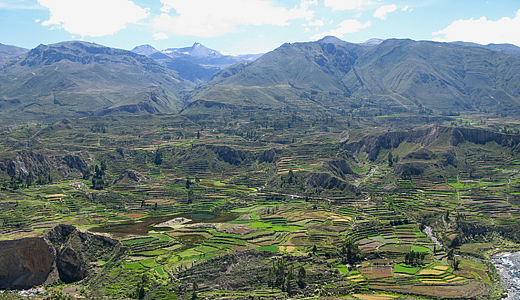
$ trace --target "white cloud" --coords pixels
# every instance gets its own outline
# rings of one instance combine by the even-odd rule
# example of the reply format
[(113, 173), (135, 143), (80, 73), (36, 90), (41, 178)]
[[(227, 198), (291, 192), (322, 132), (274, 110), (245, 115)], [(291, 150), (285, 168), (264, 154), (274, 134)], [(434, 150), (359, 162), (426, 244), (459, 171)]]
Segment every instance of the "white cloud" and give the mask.
[(310, 7), (308, 6), (314, 5), (318, 5), (318, 1), (316, 0), (301, 0), (301, 8), (305, 10), (306, 10)]
[(391, 4), (389, 5), (385, 5), (380, 7), (375, 11), (374, 16), (375, 17), (384, 20), (386, 19), (386, 15), (397, 10), (397, 6), (395, 4)]
[(35, 19), (35, 22), (38, 23), (40, 22), (40, 19)]
[(317, 40), (329, 35), (334, 36), (341, 38), (346, 34), (358, 32), (360, 30), (371, 26), (370, 20), (363, 24), (357, 20), (353, 19), (348, 19), (341, 22), (336, 29), (328, 31), (323, 32), (312, 36), (310, 39)]
[(304, 26), (324, 26), (325, 24), (323, 20), (315, 20), (310, 22), (307, 24), (302, 25)]
[(401, 11), (407, 11), (409, 8), (409, 6), (407, 5), (401, 9), (403, 10)]
[(160, 40), (167, 39), (169, 38), (167, 34), (163, 32), (159, 32), (161, 33), (155, 33), (153, 34), (154, 40)]
[[(156, 29), (169, 32), (180, 35), (185, 35), (201, 37), (214, 37), (237, 31), (237, 26), (244, 25), (269, 25), (284, 26), (289, 25), (289, 21), (299, 19), (303, 19), (310, 21), (314, 15), (314, 11), (308, 9), (309, 5), (316, 4), (315, 0), (303, 0), (300, 5), (290, 9), (282, 7), (274, 7), (270, 1), (262, 0), (222, 0), (218, 1), (212, 0), (160, 0), (163, 3), (162, 14), (154, 20), (153, 24)], [(177, 14), (173, 16), (168, 13), (172, 10), (175, 10)]]
[(479, 19), (459, 20), (454, 22), (450, 25), (442, 30), (431, 33), (434, 35), (445, 36), (436, 38), (433, 40), (444, 42), (460, 41), (473, 42), (481, 44), (498, 43), (511, 43), (520, 46), (520, 32), (516, 29), (520, 28), (520, 10), (518, 10), (514, 18), (505, 17), (497, 21), (487, 20), (484, 16)]
[(324, 3), (326, 7), (330, 7), (334, 10), (332, 11), (339, 10), (352, 10), (360, 8), (365, 4), (365, 0), (325, 0)]
[(83, 36), (99, 37), (113, 34), (125, 28), (127, 24), (134, 24), (148, 16), (148, 9), (144, 9), (136, 5), (132, 1), (126, 0), (38, 0), (40, 5), (49, 9), (51, 15), (49, 20), (42, 22), (42, 26), (55, 25), (71, 33)]

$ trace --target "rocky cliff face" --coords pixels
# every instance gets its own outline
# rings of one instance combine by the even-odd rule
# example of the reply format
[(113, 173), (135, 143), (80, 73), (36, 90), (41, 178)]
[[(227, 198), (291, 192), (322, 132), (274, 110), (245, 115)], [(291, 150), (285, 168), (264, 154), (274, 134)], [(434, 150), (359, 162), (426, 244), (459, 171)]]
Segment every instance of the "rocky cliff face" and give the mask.
[(9, 241), (0, 241), (0, 289), (26, 289), (44, 283), (54, 269), (54, 263), (56, 256), (55, 249), (48, 244), (43, 238), (26, 238), (22, 239)]
[(504, 134), (481, 129), (469, 128), (456, 128), (437, 126), (433, 126), (425, 129), (397, 132), (391, 132), (378, 136), (368, 136), (356, 142), (348, 142), (343, 145), (343, 148), (350, 151), (355, 154), (362, 152), (367, 152), (369, 160), (375, 160), (378, 156), (381, 149), (391, 149), (399, 147), (401, 143), (406, 142), (420, 145), (421, 147), (426, 148), (442, 138), (446, 148), (454, 147), (463, 142), (469, 142), (477, 144), (485, 144), (489, 142), (495, 142), (500, 145), (512, 147), (516, 151), (520, 151), (520, 136)]
[(81, 172), (89, 168), (91, 166), (81, 157), (74, 154), (69, 154), (57, 156), (48, 156), (34, 151), (26, 150), (14, 152), (14, 158), (3, 160), (5, 161), (0, 161), (0, 171), (4, 171), (11, 177), (26, 179), (29, 175), (34, 178), (41, 175), (45, 175), (52, 170), (56, 170), (60, 172), (63, 177), (73, 172)]
[(69, 225), (58, 225), (42, 238), (27, 238), (15, 240), (0, 241), (0, 289), (25, 289), (45, 283), (50, 283), (59, 279), (66, 283), (70, 283), (85, 279), (92, 274), (91, 263), (101, 260), (108, 261), (124, 254), (126, 250), (119, 241), (110, 238), (106, 236), (94, 234)]

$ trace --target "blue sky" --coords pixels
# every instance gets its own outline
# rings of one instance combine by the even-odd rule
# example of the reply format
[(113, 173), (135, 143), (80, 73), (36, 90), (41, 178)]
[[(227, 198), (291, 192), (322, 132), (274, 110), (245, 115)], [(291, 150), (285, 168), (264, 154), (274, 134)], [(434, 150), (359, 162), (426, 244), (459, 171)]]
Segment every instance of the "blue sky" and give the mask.
[(129, 50), (138, 45), (149, 44), (160, 50), (172, 47), (186, 47), (198, 41), (208, 47), (224, 52), (238, 54), (267, 52), (286, 42), (303, 42), (316, 40), (326, 35), (333, 35), (347, 41), (359, 43), (372, 38), (410, 38), (416, 40), (456, 41), (460, 40), (481, 43), (510, 43), (520, 46), (520, 1), (516, 0), (367, 0), (57, 0), (0, 0), (0, 43), (28, 48), (33, 48), (40, 44), (48, 44), (71, 40), (82, 40)]

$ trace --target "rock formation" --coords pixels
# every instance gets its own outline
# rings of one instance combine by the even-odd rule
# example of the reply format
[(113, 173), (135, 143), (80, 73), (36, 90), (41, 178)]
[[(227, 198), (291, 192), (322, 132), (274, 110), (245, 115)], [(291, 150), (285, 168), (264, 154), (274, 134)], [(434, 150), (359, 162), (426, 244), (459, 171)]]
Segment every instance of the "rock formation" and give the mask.
[(66, 283), (70, 283), (82, 280), (91, 275), (91, 263), (101, 260), (109, 261), (125, 253), (125, 249), (120, 242), (103, 235), (94, 234), (69, 225), (58, 225), (41, 238), (27, 238), (12, 240), (0, 241), (0, 289), (27, 289), (41, 284), (54, 282), (59, 279)]

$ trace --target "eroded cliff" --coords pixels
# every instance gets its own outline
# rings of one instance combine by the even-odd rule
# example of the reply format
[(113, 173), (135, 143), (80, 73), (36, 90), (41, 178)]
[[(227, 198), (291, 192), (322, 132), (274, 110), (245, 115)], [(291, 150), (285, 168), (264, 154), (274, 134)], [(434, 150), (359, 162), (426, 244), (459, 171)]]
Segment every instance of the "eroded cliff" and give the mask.
[(0, 289), (26, 289), (46, 283), (50, 283), (59, 279), (66, 283), (76, 282), (84, 279), (93, 274), (92, 264), (100, 260), (109, 261), (123, 255), (126, 250), (119, 241), (103, 235), (94, 234), (70, 225), (58, 225), (43, 237), (28, 238), (13, 240), (0, 241)]

